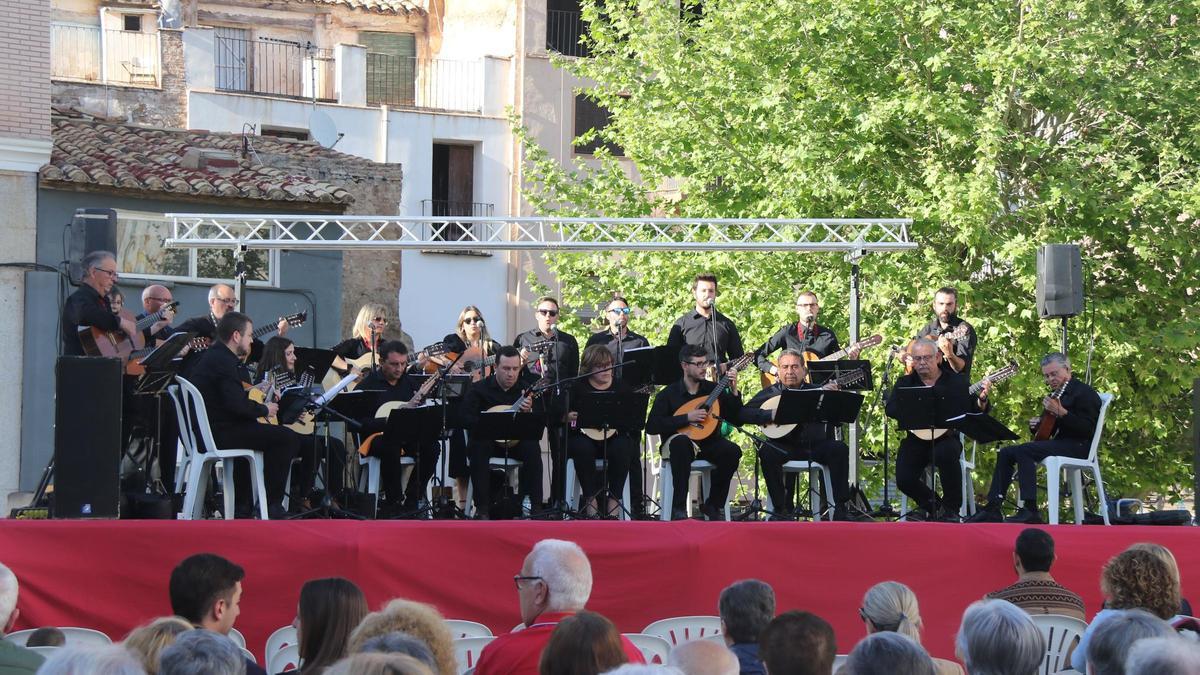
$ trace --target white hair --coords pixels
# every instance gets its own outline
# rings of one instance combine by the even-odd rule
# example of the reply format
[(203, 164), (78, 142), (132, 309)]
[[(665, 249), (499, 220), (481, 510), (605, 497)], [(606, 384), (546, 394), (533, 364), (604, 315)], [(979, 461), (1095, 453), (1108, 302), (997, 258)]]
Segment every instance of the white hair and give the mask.
[(554, 539), (544, 539), (535, 544), (529, 555), (531, 576), (541, 577), (548, 589), (547, 611), (577, 611), (584, 608), (589, 598), (592, 587), (592, 576), (590, 564), (584, 551), (574, 542)]
[(19, 584), (16, 576), (8, 567), (0, 563), (0, 636), (3, 632), (15, 609), (17, 604), (19, 589)]
[(740, 668), (737, 657), (726, 647), (713, 641), (700, 639), (691, 641), (678, 645), (669, 652), (668, 665), (676, 667), (688, 675), (738, 675)]
[(1088, 643), (1085, 655), (1089, 671), (1095, 675), (1124, 675), (1126, 659), (1133, 645), (1143, 639), (1176, 636), (1175, 632), (1167, 622), (1143, 609), (1120, 610), (1109, 616), (1096, 627)]
[(675, 667), (652, 664), (630, 664), (626, 663), (616, 668), (605, 672), (601, 675), (686, 675), (683, 671)]
[(225, 284), (214, 284), (209, 290), (207, 296), (208, 301), (210, 302), (214, 300), (218, 297), (219, 289)]
[(37, 671), (38, 675), (145, 675), (146, 672), (134, 654), (119, 644), (109, 645), (80, 645), (63, 647), (55, 650), (46, 660)]
[(1192, 673), (1200, 671), (1200, 645), (1194, 640), (1174, 636), (1170, 637), (1148, 638), (1137, 641), (1130, 650), (1125, 662), (1125, 675), (1160, 675), (1164, 673)]
[(971, 604), (964, 613), (956, 641), (957, 647), (967, 671), (973, 675), (1028, 675), (1034, 673), (1040, 665), (1045, 655), (1045, 643), (1040, 631), (1026, 612), (1009, 602), (996, 599), (985, 599)]
[(911, 638), (901, 633), (890, 631), (873, 633), (860, 640), (848, 655), (846, 661), (838, 672), (844, 675), (935, 675), (936, 671), (931, 658), (923, 646)]

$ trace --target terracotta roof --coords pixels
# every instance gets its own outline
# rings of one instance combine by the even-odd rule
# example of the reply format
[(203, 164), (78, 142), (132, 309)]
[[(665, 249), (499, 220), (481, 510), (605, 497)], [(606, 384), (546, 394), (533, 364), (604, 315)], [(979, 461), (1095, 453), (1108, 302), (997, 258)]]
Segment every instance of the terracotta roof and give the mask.
[[(53, 148), (50, 161), (38, 171), (42, 184), (64, 183), (204, 197), (350, 205), (355, 199), (345, 188), (327, 181), (400, 180), (400, 165), (382, 164), (325, 148), (313, 142), (254, 136), (249, 137), (253, 152), (243, 153), (243, 137), (239, 134), (155, 128), (57, 116), (52, 120)], [(203, 168), (197, 165), (198, 156), (204, 155)]]
[(317, 4), (344, 6), (354, 9), (383, 14), (407, 14), (415, 12), (422, 14), (426, 12), (418, 3), (411, 0), (292, 0)]

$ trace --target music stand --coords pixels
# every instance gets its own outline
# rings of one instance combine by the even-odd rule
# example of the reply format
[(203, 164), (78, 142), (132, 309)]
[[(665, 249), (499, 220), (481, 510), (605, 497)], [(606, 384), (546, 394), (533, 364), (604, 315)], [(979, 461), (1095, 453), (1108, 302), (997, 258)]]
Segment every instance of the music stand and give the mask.
[[(147, 435), (141, 438), (152, 441), (151, 448), (146, 454), (141, 469), (146, 480), (145, 486), (148, 492), (151, 487), (151, 469), (156, 459), (160, 464), (160, 476), (162, 459), (161, 440), (163, 420), (162, 409), (162, 396), (173, 382), (181, 362), (176, 357), (189, 343), (196, 333), (175, 333), (160, 346), (150, 351), (141, 361), (144, 372), (137, 381), (131, 393), (136, 396), (152, 396), (154, 403), (154, 435), (151, 440)], [(123, 451), (133, 460), (126, 447)], [(168, 494), (175, 492), (173, 485)]]
[[(644, 429), (649, 398), (648, 394), (628, 392), (580, 392), (574, 406), (578, 414), (576, 427), (598, 429), (604, 431), (611, 430), (624, 431), (633, 434)], [(632, 518), (628, 505), (623, 503), (617, 495), (612, 495), (605, 480), (604, 487), (596, 493), (597, 508), (600, 509), (600, 499), (606, 496), (618, 502), (620, 510)], [(607, 454), (607, 437), (602, 442), (601, 457), (605, 466), (605, 479), (610, 469)], [(584, 470), (594, 471), (594, 467), (576, 467), (577, 472)], [(564, 488), (570, 490), (572, 485)]]
[[(419, 480), (421, 473), (421, 447), (431, 443), (436, 444), (439, 439), (445, 404), (426, 404), (410, 408), (394, 408), (388, 415), (386, 426), (382, 439), (388, 450), (404, 447), (412, 449), (415, 461), (413, 468)], [(414, 511), (404, 513), (401, 518), (420, 518), (424, 514), (432, 512), (433, 507), (418, 494), (417, 507)], [(422, 485), (416, 486), (419, 491), (426, 486)], [(405, 497), (407, 502), (410, 497), (406, 492)], [(390, 494), (388, 499), (395, 499)]]
[(831, 379), (861, 369), (864, 377), (841, 388), (846, 391), (863, 391), (873, 389), (873, 383), (871, 363), (865, 360), (840, 360), (838, 361), (811, 361), (807, 363), (811, 384), (821, 386)]
[[(440, 446), (439, 465), (434, 477), (435, 484), (439, 486), (433, 493), (436, 504), (433, 514), (434, 518), (450, 519), (467, 517), (465, 512), (459, 508), (453, 494), (453, 489), (447, 487), (442, 477), (448, 476), (451, 448), (452, 428), (462, 435), (464, 425), (461, 418), (461, 400), (472, 383), (472, 376), (468, 373), (449, 373), (450, 365), (442, 368), (443, 376), (428, 398), (443, 402), (442, 413), (438, 422), (438, 438)], [(454, 362), (462, 358), (461, 354)]]
[(655, 348), (648, 346), (623, 350), (623, 365), (619, 366), (614, 373), (614, 380), (619, 379), (628, 385), (630, 389), (637, 389), (649, 384), (653, 384), (655, 371), (654, 367), (655, 359)]
[(653, 363), (652, 374), (652, 382), (657, 385), (670, 385), (682, 378), (682, 369), (679, 357), (679, 349), (667, 346), (653, 347), (652, 359)]
[[(470, 430), (472, 440), (500, 441), (508, 440), (540, 442), (545, 428), (545, 414), (529, 412), (483, 411), (479, 414), (477, 423)], [(507, 466), (509, 458), (509, 447), (505, 443), (503, 457)], [(476, 490), (487, 489), (490, 496), (490, 486), (475, 486)], [(541, 480), (540, 474), (535, 480)]]
[[(894, 387), (892, 397), (895, 407), (893, 418), (897, 420), (901, 429), (908, 431), (926, 430), (931, 432), (939, 428), (951, 428), (948, 420), (965, 415), (969, 411), (972, 398), (965, 392), (944, 394), (931, 386), (915, 386), (913, 387)], [(928, 469), (932, 475), (935, 468), (935, 446), (940, 437), (929, 439), (930, 457)], [(928, 504), (930, 517), (937, 517), (936, 493), (932, 491), (934, 502)]]
[(294, 370), (297, 373), (312, 372), (314, 382), (322, 382), (338, 355), (331, 350), (318, 349), (295, 346), (294, 350), (296, 358)]

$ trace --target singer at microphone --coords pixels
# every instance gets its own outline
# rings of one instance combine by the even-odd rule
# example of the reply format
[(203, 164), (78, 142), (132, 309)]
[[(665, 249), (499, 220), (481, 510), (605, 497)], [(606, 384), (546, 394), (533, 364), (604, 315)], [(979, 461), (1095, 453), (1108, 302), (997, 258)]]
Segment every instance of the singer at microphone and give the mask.
[[(839, 342), (834, 332), (828, 328), (817, 323), (820, 307), (817, 296), (813, 291), (804, 290), (797, 296), (795, 307), (797, 314), (797, 321), (781, 327), (760, 349), (756, 362), (763, 373), (773, 377), (778, 373), (777, 365), (770, 360), (771, 355), (783, 349), (798, 351), (811, 359), (824, 358), (840, 350)], [(848, 351), (846, 358), (857, 358), (857, 351)], [(765, 378), (764, 387), (771, 381)]]
[[(607, 324), (607, 330), (596, 333), (589, 337), (585, 346), (600, 345), (605, 346), (613, 357), (615, 363), (625, 362), (625, 351), (649, 347), (650, 343), (645, 337), (629, 329), (629, 322), (631, 315), (630, 307), (626, 299), (618, 294), (614, 294), (605, 309), (605, 317)], [(635, 387), (647, 383), (650, 378), (651, 373), (641, 373), (642, 381), (631, 384)], [(624, 368), (618, 368), (614, 372), (614, 380), (620, 381), (625, 377)]]
[(717, 276), (710, 274), (700, 274), (694, 278), (691, 286), (694, 302), (693, 309), (677, 319), (671, 329), (667, 344), (672, 354), (676, 354), (685, 345), (695, 345), (704, 349), (710, 361), (722, 365), (744, 354), (743, 342), (736, 326), (729, 317), (717, 310), (715, 304), (718, 293)]

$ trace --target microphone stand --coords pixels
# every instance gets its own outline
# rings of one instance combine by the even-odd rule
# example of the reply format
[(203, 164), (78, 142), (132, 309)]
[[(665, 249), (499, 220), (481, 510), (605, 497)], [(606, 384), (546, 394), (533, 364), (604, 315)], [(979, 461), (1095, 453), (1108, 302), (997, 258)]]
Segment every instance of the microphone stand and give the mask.
[[(436, 389), (437, 395), (428, 398), (437, 398), (442, 401), (442, 424), (439, 436), (439, 442), (441, 446), (439, 454), (441, 466), (435, 472), (434, 481), (442, 481), (440, 489), (436, 493), (436, 505), (432, 505), (434, 518), (443, 519), (467, 519), (466, 512), (458, 506), (453, 494), (453, 488), (449, 488), (449, 495), (442, 475), (448, 476), (448, 466), (450, 450), (450, 431), (448, 425), (449, 421), (448, 417), (449, 407), (446, 396), (449, 373), (468, 350), (464, 349), (452, 362), (444, 366), (439, 366), (441, 378)], [(418, 466), (414, 469), (419, 471), (419, 452), (418, 455)]]
[(333, 397), (321, 403), (322, 395), (314, 395), (310, 390), (305, 396), (304, 410), (310, 410), (315, 418), (319, 418), (322, 413), (326, 414), (325, 425), (325, 438), (324, 447), (325, 455), (324, 480), (325, 488), (323, 496), (319, 506), (289, 517), (288, 519), (297, 519), (315, 516), (325, 519), (339, 518), (344, 519), (365, 520), (366, 518), (358, 514), (345, 510), (334, 504), (330, 479), (331, 463), (330, 423), (328, 415), (336, 416), (342, 420), (348, 429), (355, 430), (362, 428), (360, 423), (329, 407)]
[[(547, 425), (547, 440), (552, 454), (551, 497), (549, 508), (531, 517), (543, 520), (563, 520), (575, 517), (566, 506), (565, 493), (565, 469), (569, 428), (563, 423), (558, 434), (558, 451), (553, 447), (557, 444), (549, 442), (553, 433), (550, 425), (553, 415), (550, 403), (544, 403)], [(556, 326), (551, 326), (553, 344), (549, 349), (543, 365), (543, 375), (550, 366), (545, 364), (552, 362), (554, 370), (554, 382), (541, 388), (532, 388), (531, 392), (554, 389), (553, 396), (554, 401), (562, 401), (566, 410), (570, 409), (570, 392), (568, 387), (564, 395), (563, 383), (574, 379), (562, 380), (559, 355), (559, 331)], [(554, 488), (556, 484), (563, 493), (563, 497), (555, 493)]]
[[(884, 451), (883, 458), (883, 492), (881, 504), (877, 510), (869, 515), (876, 518), (898, 518), (900, 514), (895, 511), (890, 503), (888, 466), (889, 462), (889, 436), (890, 424), (885, 414), (882, 418), (884, 426), (883, 447)], [(891, 349), (889, 353), (878, 394), (878, 403), (885, 408), (890, 395), (891, 379), (891, 368), (897, 350)]]

